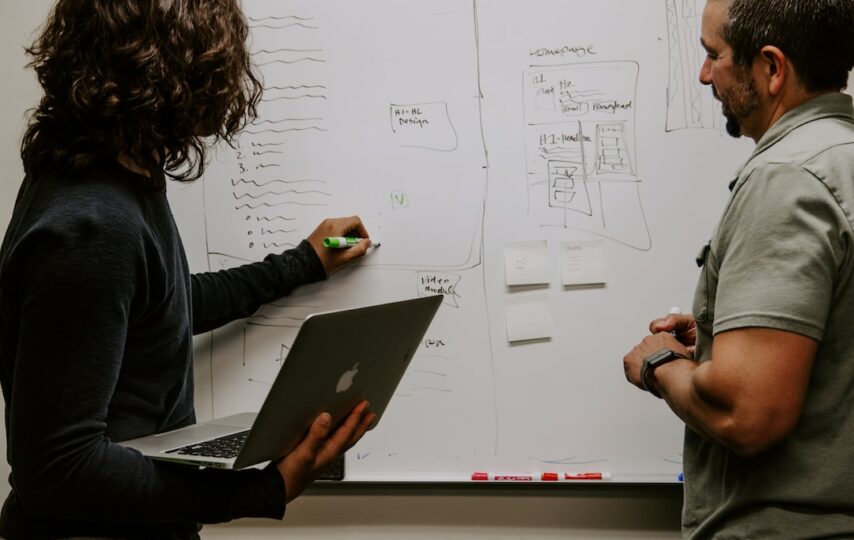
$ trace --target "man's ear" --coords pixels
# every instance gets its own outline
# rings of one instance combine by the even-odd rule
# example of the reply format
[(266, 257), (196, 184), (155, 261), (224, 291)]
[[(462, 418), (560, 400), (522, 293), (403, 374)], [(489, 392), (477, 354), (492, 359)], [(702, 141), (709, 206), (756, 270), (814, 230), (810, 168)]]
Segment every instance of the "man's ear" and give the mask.
[(779, 96), (785, 86), (789, 81), (792, 76), (791, 68), (787, 57), (778, 47), (772, 46), (765, 46), (760, 50), (758, 61), (761, 65), (762, 73), (768, 84), (768, 93), (774, 97)]

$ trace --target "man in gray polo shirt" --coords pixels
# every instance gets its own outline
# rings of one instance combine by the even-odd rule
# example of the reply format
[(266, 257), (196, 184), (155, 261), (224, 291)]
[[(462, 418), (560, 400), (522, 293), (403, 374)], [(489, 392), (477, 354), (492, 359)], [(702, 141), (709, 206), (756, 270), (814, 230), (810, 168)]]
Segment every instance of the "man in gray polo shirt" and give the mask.
[(708, 0), (703, 14), (702, 43), (708, 54), (699, 77), (722, 103), (730, 135), (754, 138), (758, 146), (730, 186), (732, 192), (717, 229), (697, 260), (702, 267), (691, 315), (672, 315), (652, 321), (649, 335), (623, 358), (627, 380), (663, 399), (686, 424), (684, 458), (685, 476), (684, 535), (691, 538), (854, 538), (854, 368), (854, 111), (851, 97), (842, 93), (854, 62), (854, 0)]

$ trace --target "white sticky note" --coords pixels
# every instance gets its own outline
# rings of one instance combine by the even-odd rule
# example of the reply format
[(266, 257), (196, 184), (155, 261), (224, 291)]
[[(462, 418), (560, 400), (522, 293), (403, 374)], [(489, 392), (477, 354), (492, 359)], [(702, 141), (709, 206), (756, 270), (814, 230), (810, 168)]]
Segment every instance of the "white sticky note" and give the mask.
[(532, 285), (546, 284), (550, 283), (550, 265), (547, 241), (510, 242), (505, 244), (505, 276), (507, 286)]
[(510, 342), (552, 338), (554, 331), (554, 327), (548, 303), (545, 297), (526, 297), (519, 299), (514, 299), (508, 302), (505, 307), (505, 312), (508, 340)]
[(579, 285), (606, 284), (606, 271), (604, 241), (600, 240), (582, 242), (563, 242), (561, 248), (561, 264), (562, 284), (566, 286)]

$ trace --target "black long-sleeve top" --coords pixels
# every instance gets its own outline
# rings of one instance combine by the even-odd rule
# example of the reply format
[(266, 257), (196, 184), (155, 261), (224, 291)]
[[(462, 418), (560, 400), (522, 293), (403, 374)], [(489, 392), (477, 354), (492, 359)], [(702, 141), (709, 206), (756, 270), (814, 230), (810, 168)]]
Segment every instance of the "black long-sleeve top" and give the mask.
[(297, 248), (233, 270), (191, 275), (165, 193), (143, 187), (142, 178), (116, 165), (101, 165), (81, 173), (56, 174), (24, 179), (0, 253), (0, 382), (5, 400), (5, 417), (12, 490), (0, 514), (0, 535), (8, 540), (86, 536), (133, 538), (198, 538), (199, 523), (220, 522), (247, 516), (281, 518), (285, 509), (284, 484), (277, 470), (226, 471), (155, 462), (115, 442), (193, 424), (192, 335), (252, 314), (262, 304), (288, 294), (297, 285), (325, 278), (321, 262), (305, 240)]

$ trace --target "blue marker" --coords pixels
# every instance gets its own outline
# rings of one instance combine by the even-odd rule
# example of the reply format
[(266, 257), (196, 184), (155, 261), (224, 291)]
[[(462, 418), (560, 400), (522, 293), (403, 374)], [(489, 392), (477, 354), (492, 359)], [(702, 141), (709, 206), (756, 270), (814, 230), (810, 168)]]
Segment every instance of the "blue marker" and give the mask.
[(684, 484), (684, 472), (680, 472), (677, 478), (679, 482), (683, 482)]

